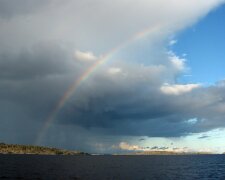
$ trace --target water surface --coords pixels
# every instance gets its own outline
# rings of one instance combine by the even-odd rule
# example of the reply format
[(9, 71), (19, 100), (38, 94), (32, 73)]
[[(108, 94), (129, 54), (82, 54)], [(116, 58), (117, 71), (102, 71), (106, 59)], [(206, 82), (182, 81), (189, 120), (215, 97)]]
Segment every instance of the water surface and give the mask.
[(151, 179), (167, 180), (182, 179), (182, 180), (189, 179), (225, 179), (225, 155), (181, 155), (177, 156), (173, 155), (151, 156), (67, 156), (25, 155), (0, 155), (0, 179), (88, 179), (92, 180), (103, 179), (140, 179), (144, 180)]

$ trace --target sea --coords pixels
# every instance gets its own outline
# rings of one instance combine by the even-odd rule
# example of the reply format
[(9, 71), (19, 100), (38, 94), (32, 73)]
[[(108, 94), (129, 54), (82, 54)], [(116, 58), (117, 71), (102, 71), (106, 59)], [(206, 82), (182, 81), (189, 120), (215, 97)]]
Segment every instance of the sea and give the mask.
[(211, 180), (218, 179), (225, 180), (225, 155), (151, 155), (147, 156), (137, 155), (139, 156), (131, 155), (119, 156), (104, 155), (82, 156), (45, 155), (0, 155), (0, 179), (44, 179), (48, 180), (55, 179), (59, 179), (63, 180), (70, 179), (105, 180), (155, 180), (153, 179), (162, 180), (183, 180), (198, 179)]

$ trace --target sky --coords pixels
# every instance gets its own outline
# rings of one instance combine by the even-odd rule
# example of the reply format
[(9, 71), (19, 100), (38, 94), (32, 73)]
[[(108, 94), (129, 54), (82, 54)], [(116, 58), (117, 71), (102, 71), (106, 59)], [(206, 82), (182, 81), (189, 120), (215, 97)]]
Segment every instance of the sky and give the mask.
[(120, 153), (134, 151), (167, 150), (191, 152), (196, 151), (203, 151), (220, 153), (225, 152), (225, 145), (223, 141), (225, 137), (225, 73), (223, 69), (225, 62), (225, 28), (223, 21), (225, 14), (224, 0), (137, 0), (116, 0), (112, 1), (98, 0), (86, 0), (82, 1), (74, 0), (19, 0), (0, 0), (0, 124), (0, 141), (7, 143), (42, 145), (67, 149), (73, 149), (93, 153)]
[[(181, 56), (184, 55), (187, 59), (187, 65), (192, 68), (188, 75), (192, 75), (187, 78), (182, 80), (186, 80), (186, 82), (199, 82), (204, 83), (207, 85), (213, 85), (216, 81), (223, 80), (225, 76), (225, 73), (221, 67), (225, 67), (225, 61), (223, 60), (225, 56), (223, 49), (225, 46), (225, 41), (222, 40), (225, 39), (225, 26), (222, 25), (225, 14), (225, 6), (220, 6), (212, 11), (205, 17), (199, 22), (179, 33), (176, 36), (177, 43), (171, 49)], [(199, 49), (201, 49), (205, 52), (200, 52)]]

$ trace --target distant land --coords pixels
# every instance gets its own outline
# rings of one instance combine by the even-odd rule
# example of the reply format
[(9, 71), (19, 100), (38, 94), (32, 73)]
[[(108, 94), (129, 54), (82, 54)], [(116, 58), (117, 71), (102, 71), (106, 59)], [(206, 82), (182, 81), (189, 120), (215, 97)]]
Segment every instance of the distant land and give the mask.
[(184, 152), (180, 151), (182, 152), (172, 151), (143, 151), (139, 152), (133, 152), (129, 154), (132, 155), (202, 155), (206, 154), (207, 155), (212, 154), (214, 153), (208, 152)]
[(88, 155), (90, 154), (78, 151), (73, 151), (60, 149), (47, 147), (40, 146), (26, 145), (10, 144), (0, 143), (0, 154), (30, 154), (47, 155)]
[[(0, 143), (0, 154), (28, 154), (47, 155), (92, 155), (88, 153), (77, 151), (68, 150), (55, 148), (49, 147), (40, 146), (28, 145), (8, 144), (4, 143)], [(210, 152), (182, 152), (172, 151), (135, 151), (133, 152), (122, 153), (116, 154), (91, 154), (93, 155), (202, 155), (206, 154), (206, 155), (210, 154), (214, 154)], [(225, 151), (224, 153), (221, 154), (225, 154)]]

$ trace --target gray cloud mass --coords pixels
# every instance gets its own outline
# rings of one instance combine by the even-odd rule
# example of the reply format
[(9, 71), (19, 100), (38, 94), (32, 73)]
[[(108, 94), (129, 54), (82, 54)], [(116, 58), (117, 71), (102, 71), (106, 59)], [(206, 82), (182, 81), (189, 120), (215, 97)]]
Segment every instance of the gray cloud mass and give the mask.
[(18, 0), (20, 1), (14, 0), (0, 0), (0, 17), (9, 19), (10, 18), (14, 17), (18, 15), (24, 15), (35, 12), (36, 11), (40, 8), (44, 6), (45, 5), (50, 1), (48, 0), (37, 0), (39, 1), (33, 0)]
[[(101, 146), (95, 143), (99, 141), (108, 143), (107, 137), (111, 137), (112, 144), (123, 136), (175, 137), (184, 136), (191, 133), (204, 132), (217, 128), (225, 127), (225, 81), (221, 81), (214, 85), (206, 87), (202, 86), (182, 92), (178, 87), (170, 87), (171, 84), (176, 84), (176, 78), (183, 73), (185, 64), (181, 59), (175, 55), (168, 54), (165, 43), (169, 32), (160, 32), (158, 36), (152, 38), (155, 34), (149, 36), (150, 45), (149, 52), (160, 52), (148, 56), (147, 62), (141, 62), (137, 59), (133, 60), (119, 58), (112, 62), (101, 66), (84, 81), (80, 85), (62, 109), (58, 113), (47, 132), (42, 144), (53, 145), (86, 150), (92, 145), (93, 151)], [(47, 118), (71, 84), (75, 81), (90, 67), (96, 62), (95, 58), (105, 53), (105, 48), (98, 50), (102, 45), (101, 40), (96, 40), (102, 36), (104, 42), (110, 36), (113, 42), (106, 45), (109, 49), (121, 38), (114, 40), (113, 38), (117, 31), (113, 26), (106, 36), (105, 31), (97, 33), (95, 37), (91, 38), (92, 33), (96, 33), (96, 29), (106, 19), (98, 19), (99, 14), (95, 15), (97, 19), (89, 16), (87, 11), (81, 13), (80, 21), (77, 20), (77, 12), (73, 12), (71, 7), (77, 4), (83, 8), (91, 4), (90, 0), (83, 3), (76, 1), (68, 1), (63, 7), (57, 5), (59, 0), (54, 7), (61, 13), (68, 11), (65, 15), (67, 21), (62, 18), (57, 21), (51, 19), (55, 12), (53, 7), (46, 4), (46, 1), (29, 1), (21, 0), (19, 4), (15, 6), (16, 1), (0, 0), (0, 17), (8, 19), (7, 23), (1, 19), (0, 24), (4, 25), (5, 30), (0, 30), (0, 45), (1, 49), (0, 54), (0, 140), (15, 143), (33, 143)], [(181, 10), (185, 9), (181, 2), (179, 12), (184, 18), (173, 19), (170, 28), (173, 33), (193, 23), (222, 1), (211, 0), (209, 4), (199, 0), (198, 8), (194, 3), (194, 14), (189, 15), (193, 4), (187, 2), (187, 8), (183, 15)], [(148, 23), (153, 26), (155, 22), (154, 18), (140, 22), (133, 18), (135, 22), (144, 29)], [(96, 12), (96, 9), (101, 9), (100, 15), (106, 13), (99, 4), (102, 1), (96, 0), (97, 4), (89, 7), (93, 8), (91, 12)], [(83, 61), (74, 55), (76, 50), (84, 51), (84, 58), (94, 61)], [(48, 24), (37, 29), (35, 23), (40, 21), (52, 23), (50, 28)], [(153, 12), (163, 25), (167, 15), (163, 15)], [(126, 38), (126, 31), (129, 27), (125, 23), (119, 36)], [(31, 20), (24, 28), (25, 17), (33, 13)], [(120, 23), (129, 19), (129, 13), (134, 16), (133, 12), (124, 13), (125, 15)], [(119, 4), (114, 2), (111, 9), (114, 13)], [(152, 47), (153, 43), (159, 40), (160, 47)], [(174, 6), (168, 7), (168, 13), (173, 12)], [(112, 25), (116, 24), (113, 19), (108, 18)], [(165, 86), (168, 93), (164, 93), (161, 88)], [(90, 53), (85, 55), (85, 51), (94, 52), (90, 58)], [(93, 32), (89, 34), (90, 28), (93, 22)], [(79, 37), (86, 35), (82, 43)], [(160, 5), (155, 1), (151, 1), (155, 6)], [(81, 20), (88, 20), (80, 26)], [(124, 3), (118, 13), (122, 13)], [(103, 7), (108, 8), (109, 4), (107, 2)], [(75, 25), (79, 30), (72, 31)], [(180, 23), (188, 19), (187, 24)], [(18, 30), (14, 27), (21, 28), (25, 31)], [(175, 27), (175, 21), (180, 27)], [(90, 44), (95, 44), (92, 50)], [(124, 47), (124, 52), (130, 50)], [(198, 14), (201, 9), (203, 14)], [(14, 17), (20, 20), (14, 21)], [(141, 13), (139, 18), (144, 17)], [(129, 31), (128, 35), (134, 33)], [(44, 5), (45, 9), (40, 10)], [(179, 92), (173, 95), (174, 91)], [(27, 31), (27, 39), (25, 36)]]
[[(217, 85), (209, 87), (202, 87), (191, 92), (177, 96), (163, 94), (159, 90), (161, 78), (142, 78), (153, 72), (148, 70), (144, 71), (139, 71), (139, 66), (135, 63), (136, 69), (133, 69), (131, 64), (122, 67), (131, 74), (136, 74), (140, 73), (140, 77), (134, 76), (129, 76), (121, 77), (121, 74), (109, 75), (107, 71), (103, 68), (97, 72), (87, 81), (82, 84), (68, 102), (58, 115), (54, 123), (77, 125), (94, 131), (95, 128), (105, 133), (121, 135), (154, 136), (181, 136), (187, 133), (207, 131), (211, 129), (220, 127), (225, 125), (223, 118), (224, 114), (225, 96), (224, 92), (225, 88), (222, 82)], [(79, 73), (83, 72), (80, 63), (73, 60), (61, 49), (55, 45), (49, 46), (44, 45), (44, 47), (40, 46), (35, 51), (28, 53), (20, 53), (17, 55), (2, 55), (0, 63), (2, 68), (1, 73), (1, 99), (13, 104), (19, 104), (20, 107), (30, 111), (31, 119), (40, 119), (37, 121), (44, 121), (54, 106), (72, 82), (74, 77), (79, 77)], [(192, 118), (196, 118), (197, 122), (193, 124), (187, 121)]]

